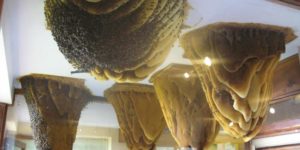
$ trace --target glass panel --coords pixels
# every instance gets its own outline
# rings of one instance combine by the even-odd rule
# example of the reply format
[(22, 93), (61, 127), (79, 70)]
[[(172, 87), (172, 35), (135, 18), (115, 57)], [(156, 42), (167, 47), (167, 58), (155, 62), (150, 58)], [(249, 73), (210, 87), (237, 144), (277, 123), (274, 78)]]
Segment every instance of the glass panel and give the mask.
[(270, 124), (281, 121), (288, 120), (299, 119), (300, 113), (300, 100), (296, 99), (292, 99), (285, 101), (274, 104), (272, 104), (270, 108), (268, 114), (269, 112), (266, 122), (266, 124)]
[(37, 149), (70, 150), (188, 150), (192, 149), (219, 150), (279, 149), (284, 148), (299, 149), (300, 139), (300, 46), (300, 9), (298, 0), (123, 0), (0, 0), (0, 16), (0, 102), (15, 103), (8, 105), (7, 116), (0, 114), (0, 126), (5, 123), (4, 143), (0, 150), (33, 150)]

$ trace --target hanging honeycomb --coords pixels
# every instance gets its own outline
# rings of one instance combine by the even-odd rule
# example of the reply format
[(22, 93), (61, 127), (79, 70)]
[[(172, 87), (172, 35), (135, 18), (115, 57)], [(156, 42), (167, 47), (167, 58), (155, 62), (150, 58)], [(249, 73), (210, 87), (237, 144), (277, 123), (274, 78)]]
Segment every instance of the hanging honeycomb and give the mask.
[(265, 117), (266, 113), (272, 93), (272, 79), (275, 67), (279, 60), (280, 54), (285, 51), (285, 43), (290, 41), (295, 37), (291, 29), (277, 26), (249, 23), (216, 23), (194, 30), (183, 35), (180, 42), (185, 51), (185, 56), (190, 59), (201, 81), (209, 105), (214, 116), (225, 130), (233, 136), (237, 138), (241, 138), (245, 141), (249, 141), (259, 132)]
[(132, 150), (151, 150), (155, 148), (155, 142), (159, 137), (165, 127), (165, 121), (160, 107), (153, 87), (149, 85), (135, 84), (116, 84), (112, 87), (105, 91), (105, 96), (109, 102), (113, 105), (115, 112), (116, 112), (122, 135), (123, 135), (129, 149)]
[(151, 82), (153, 82), (164, 116), (172, 135), (180, 147), (190, 147), (198, 149), (203, 149), (213, 143), (214, 140), (219, 131), (219, 124), (214, 118), (206, 100), (204, 92), (202, 89), (200, 81), (194, 70), (192, 66), (188, 65), (171, 64), (169, 66), (153, 75), (151, 78)]
[(56, 150), (72, 150), (73, 144), (76, 137), (77, 128), (80, 117), (81, 111), (86, 105), (90, 96), (89, 90), (84, 86), (84, 81), (79, 79), (55, 76), (36, 74), (31, 74), (20, 78), (21, 85), (25, 92), (26, 101), (29, 111), (34, 140), (37, 149), (42, 150), (47, 150), (51, 149)]

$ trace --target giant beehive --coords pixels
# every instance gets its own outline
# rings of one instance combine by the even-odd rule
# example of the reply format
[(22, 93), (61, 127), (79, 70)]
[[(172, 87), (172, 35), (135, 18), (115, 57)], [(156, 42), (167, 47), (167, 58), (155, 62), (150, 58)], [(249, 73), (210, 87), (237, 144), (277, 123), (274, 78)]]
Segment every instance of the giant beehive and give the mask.
[(31, 125), (33, 132), (34, 141), (38, 150), (72, 150), (74, 139), (75, 141), (79, 118), (82, 110), (88, 102), (88, 98), (90, 97), (90, 93), (88, 89), (84, 86), (84, 81), (79, 79), (55, 76), (36, 74), (20, 77), (20, 81), (25, 92), (25, 96), (27, 105), (29, 110)]
[(112, 79), (119, 82), (130, 81), (138, 81), (143, 79), (156, 69), (164, 60), (168, 54), (172, 45), (179, 35), (184, 16), (184, 12), (185, 0), (100, 0), (96, 1), (76, 0), (46, 0), (45, 5), (45, 13), (48, 27), (52, 32), (54, 38), (58, 45), (60, 50), (72, 65), (80, 71), (85, 72), (89, 72), (99, 80), (103, 80)]
[(115, 111), (116, 112), (122, 135), (123, 135), (129, 149), (132, 150), (151, 150), (155, 148), (155, 143), (158, 138), (165, 127), (165, 121), (160, 107), (153, 87), (149, 85), (135, 84), (116, 84), (110, 88), (105, 91), (105, 96), (108, 100), (113, 106)]
[(247, 141), (254, 137), (259, 131), (264, 120), (272, 92), (272, 81), (273, 73), (281, 53), (285, 51), (285, 43), (295, 38), (291, 29), (277, 26), (248, 23), (217, 23), (194, 30), (183, 35), (180, 42), (185, 51), (185, 56), (191, 60), (201, 80), (205, 94), (212, 112), (214, 116), (226, 131), (235, 137), (242, 138)]
[(214, 119), (209, 107), (203, 90), (202, 89), (200, 81), (194, 70), (192, 66), (188, 65), (171, 64), (169, 66), (153, 75), (151, 78), (151, 82), (153, 82), (165, 119), (170, 130), (172, 135), (176, 141), (179, 146), (187, 148), (190, 147), (195, 148), (201, 150), (206, 147), (210, 145), (214, 140), (219, 131), (219, 126), (218, 122)]

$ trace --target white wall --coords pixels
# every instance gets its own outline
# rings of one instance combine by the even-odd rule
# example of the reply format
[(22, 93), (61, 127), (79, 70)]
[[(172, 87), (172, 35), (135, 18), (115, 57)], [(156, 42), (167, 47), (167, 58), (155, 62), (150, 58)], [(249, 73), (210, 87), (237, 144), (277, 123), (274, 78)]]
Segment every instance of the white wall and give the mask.
[(3, 103), (11, 104), (12, 103), (13, 87), (11, 65), (10, 52), (5, 49), (3, 35), (2, 31), (2, 27), (0, 25), (0, 102)]
[(0, 84), (0, 102), (10, 104), (12, 103), (13, 87), (13, 60), (12, 51), (10, 51), (7, 38), (6, 39), (7, 30), (6, 18), (8, 17), (7, 8), (8, 10), (7, 3), (8, 2), (3, 2), (1, 17), (0, 28)]
[[(119, 129), (117, 128), (105, 128), (101, 127), (83, 126), (78, 126), (77, 133), (77, 138), (110, 138), (111, 140), (111, 150), (128, 150), (128, 149), (125, 143), (120, 143), (119, 140)], [(27, 135), (32, 135), (32, 130), (29, 123), (19, 123), (18, 126), (17, 132), (18, 134)]]

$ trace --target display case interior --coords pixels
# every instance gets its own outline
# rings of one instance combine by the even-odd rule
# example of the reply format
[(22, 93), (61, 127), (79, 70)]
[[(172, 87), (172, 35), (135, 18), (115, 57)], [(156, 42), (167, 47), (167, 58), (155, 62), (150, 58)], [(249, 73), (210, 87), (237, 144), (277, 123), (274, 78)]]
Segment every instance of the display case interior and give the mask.
[(122, 0), (0, 0), (0, 149), (9, 150), (166, 150), (272, 150), (282, 149), (294, 150), (300, 147), (300, 75), (299, 49), (300, 45), (300, 9), (297, 2), (289, 0)]

